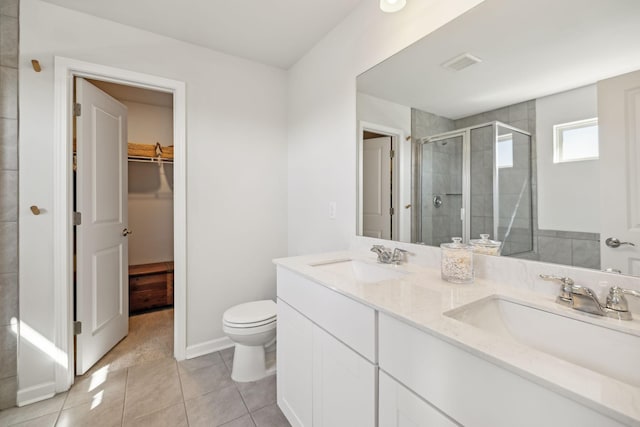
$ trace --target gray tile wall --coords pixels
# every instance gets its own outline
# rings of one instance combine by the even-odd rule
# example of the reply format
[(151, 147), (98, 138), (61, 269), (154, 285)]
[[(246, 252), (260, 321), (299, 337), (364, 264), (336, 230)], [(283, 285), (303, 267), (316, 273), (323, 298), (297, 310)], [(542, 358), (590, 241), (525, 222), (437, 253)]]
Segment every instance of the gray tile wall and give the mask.
[(19, 0), (0, 0), (0, 410), (15, 406), (17, 387), (17, 369), (16, 365), (17, 349), (17, 339), (11, 327), (12, 319), (17, 319), (18, 312), (18, 154), (18, 18)]
[[(600, 257), (599, 234), (562, 231), (539, 230), (537, 224), (537, 198), (536, 119), (535, 99), (472, 116), (456, 120), (455, 127), (457, 129), (497, 120), (528, 132), (531, 134), (531, 164), (532, 186), (531, 210), (533, 225), (533, 251), (516, 254), (514, 256), (521, 258), (588, 268), (600, 269)], [(521, 252), (524, 244), (524, 234), (529, 233), (524, 227), (511, 231), (512, 235), (523, 242), (512, 242), (511, 252)], [(476, 219), (476, 223), (480, 223), (480, 219)], [(472, 219), (472, 229), (474, 224)]]
[[(413, 209), (412, 226), (412, 242), (423, 242), (430, 245), (438, 245), (443, 238), (441, 230), (450, 230), (452, 226), (448, 219), (449, 215), (446, 211), (453, 208), (455, 201), (445, 200), (442, 208), (435, 210), (432, 201), (435, 193), (443, 190), (452, 166), (449, 162), (455, 154), (450, 152), (454, 144), (438, 148), (431, 144), (422, 145), (417, 142), (422, 138), (435, 135), (455, 129), (453, 120), (435, 115), (431, 113), (415, 109), (411, 109), (411, 131), (413, 147), (412, 159), (413, 165), (414, 200), (423, 200), (419, 209)], [(421, 163), (430, 167), (422, 168)], [(446, 236), (446, 241), (450, 241), (450, 236)], [(452, 229), (455, 231), (455, 224)]]

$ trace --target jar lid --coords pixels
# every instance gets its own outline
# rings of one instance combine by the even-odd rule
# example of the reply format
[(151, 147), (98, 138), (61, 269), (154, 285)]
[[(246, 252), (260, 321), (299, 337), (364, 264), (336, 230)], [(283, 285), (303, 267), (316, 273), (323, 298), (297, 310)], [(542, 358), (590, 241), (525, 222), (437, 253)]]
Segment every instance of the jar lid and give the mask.
[(480, 239), (474, 239), (470, 240), (470, 244), (473, 246), (479, 246), (489, 248), (496, 248), (500, 247), (502, 243), (499, 241), (490, 240), (489, 238), (489, 234), (480, 234)]
[(446, 243), (440, 244), (441, 248), (450, 249), (459, 249), (468, 250), (472, 247), (466, 244), (462, 243), (462, 238), (460, 237), (453, 237), (452, 239), (452, 243)]

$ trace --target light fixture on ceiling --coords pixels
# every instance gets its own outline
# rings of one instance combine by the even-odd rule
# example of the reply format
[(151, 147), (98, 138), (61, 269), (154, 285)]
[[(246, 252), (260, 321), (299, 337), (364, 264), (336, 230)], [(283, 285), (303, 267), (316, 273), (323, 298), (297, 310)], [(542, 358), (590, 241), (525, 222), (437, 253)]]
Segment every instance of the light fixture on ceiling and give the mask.
[(396, 12), (400, 10), (405, 7), (406, 3), (406, 0), (380, 0), (380, 9), (384, 12), (393, 13), (391, 12)]

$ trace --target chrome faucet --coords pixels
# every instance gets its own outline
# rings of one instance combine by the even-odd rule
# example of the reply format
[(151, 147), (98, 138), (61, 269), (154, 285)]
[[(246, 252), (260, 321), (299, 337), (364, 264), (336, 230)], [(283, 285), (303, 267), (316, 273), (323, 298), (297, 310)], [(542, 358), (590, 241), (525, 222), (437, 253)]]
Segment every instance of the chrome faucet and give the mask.
[(370, 250), (378, 255), (378, 262), (385, 264), (394, 264), (398, 265), (402, 263), (407, 252), (406, 250), (398, 248), (392, 250), (381, 245), (374, 245)]
[(567, 277), (561, 277), (541, 274), (539, 277), (545, 280), (558, 282), (562, 285), (560, 293), (556, 300), (557, 303), (570, 307), (574, 309), (596, 315), (610, 317), (622, 320), (632, 320), (632, 315), (628, 308), (628, 303), (624, 294), (640, 297), (640, 292), (621, 288), (617, 286), (610, 287), (605, 306), (601, 304), (594, 291), (587, 287), (576, 285), (572, 279)]

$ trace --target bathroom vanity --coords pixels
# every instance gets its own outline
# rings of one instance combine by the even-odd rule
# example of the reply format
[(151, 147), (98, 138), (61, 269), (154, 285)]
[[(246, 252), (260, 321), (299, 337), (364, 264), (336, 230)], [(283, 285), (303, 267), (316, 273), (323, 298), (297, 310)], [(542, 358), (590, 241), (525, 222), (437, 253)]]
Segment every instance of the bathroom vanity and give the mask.
[(577, 425), (594, 427), (640, 425), (640, 376), (635, 369), (640, 356), (640, 312), (632, 321), (597, 318), (555, 303), (553, 297), (528, 290), (479, 279), (470, 285), (456, 285), (441, 280), (439, 270), (415, 264), (385, 265), (377, 263), (373, 254), (361, 250), (277, 259), (278, 333), (278, 405), (293, 426), (543, 426)]

